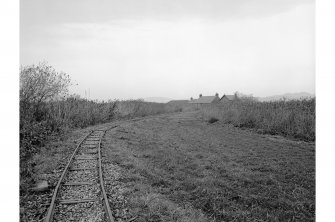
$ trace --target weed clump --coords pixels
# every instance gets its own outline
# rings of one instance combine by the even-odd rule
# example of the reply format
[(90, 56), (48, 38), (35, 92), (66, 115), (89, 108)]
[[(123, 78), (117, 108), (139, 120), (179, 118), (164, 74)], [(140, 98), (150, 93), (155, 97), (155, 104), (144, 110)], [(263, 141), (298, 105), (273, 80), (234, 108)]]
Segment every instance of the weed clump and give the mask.
[(211, 124), (214, 123), (218, 121), (218, 119), (214, 117), (212, 117), (207, 121)]

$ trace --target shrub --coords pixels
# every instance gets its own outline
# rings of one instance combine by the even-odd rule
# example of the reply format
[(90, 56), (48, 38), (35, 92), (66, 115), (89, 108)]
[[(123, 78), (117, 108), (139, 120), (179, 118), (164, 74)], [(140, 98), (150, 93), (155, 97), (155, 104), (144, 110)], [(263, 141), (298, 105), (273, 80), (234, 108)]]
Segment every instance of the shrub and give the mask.
[(35, 65), (22, 67), (20, 71), (20, 161), (30, 157), (33, 153), (37, 152), (37, 147), (41, 145), (45, 141), (46, 137), (54, 131), (58, 131), (61, 124), (58, 123), (56, 119), (50, 118), (49, 113), (48, 103), (54, 100), (66, 95), (68, 91), (68, 86), (72, 83), (68, 75), (62, 72), (56, 72), (55, 69), (45, 63), (41, 63), (35, 67)]

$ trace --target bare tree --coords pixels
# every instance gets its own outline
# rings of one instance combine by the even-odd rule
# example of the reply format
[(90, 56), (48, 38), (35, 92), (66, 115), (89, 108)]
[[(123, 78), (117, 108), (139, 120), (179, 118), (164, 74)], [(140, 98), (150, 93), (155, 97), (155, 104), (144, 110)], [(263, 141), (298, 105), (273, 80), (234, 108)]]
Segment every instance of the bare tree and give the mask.
[(71, 84), (71, 80), (67, 74), (63, 72), (57, 72), (53, 67), (49, 65), (45, 62), (35, 65), (21, 67), (20, 72), (20, 105), (21, 111), (25, 112), (34, 107), (34, 112), (38, 110), (42, 103), (53, 100), (63, 98), (68, 92), (68, 88)]

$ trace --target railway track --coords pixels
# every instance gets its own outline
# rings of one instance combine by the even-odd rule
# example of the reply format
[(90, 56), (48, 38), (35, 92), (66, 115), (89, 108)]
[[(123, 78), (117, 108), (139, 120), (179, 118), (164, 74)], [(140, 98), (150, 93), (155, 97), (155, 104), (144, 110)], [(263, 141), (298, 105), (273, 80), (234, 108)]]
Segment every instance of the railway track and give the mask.
[(45, 222), (58, 221), (103, 221), (114, 222), (112, 214), (105, 191), (101, 163), (101, 141), (106, 131), (110, 129), (104, 128), (92, 131), (86, 135), (82, 141), (78, 145), (71, 156), (56, 186), (45, 220)]

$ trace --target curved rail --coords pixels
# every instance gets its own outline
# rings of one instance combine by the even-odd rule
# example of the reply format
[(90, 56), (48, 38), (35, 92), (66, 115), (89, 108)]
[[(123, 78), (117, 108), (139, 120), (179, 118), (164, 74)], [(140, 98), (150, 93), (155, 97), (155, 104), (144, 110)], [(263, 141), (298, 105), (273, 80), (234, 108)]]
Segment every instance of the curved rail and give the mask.
[(103, 130), (103, 134), (100, 139), (99, 141), (98, 148), (98, 154), (99, 158), (98, 162), (99, 172), (100, 184), (103, 196), (104, 201), (104, 205), (106, 209), (107, 213), (107, 216), (110, 222), (114, 222), (114, 220), (111, 209), (109, 205), (108, 199), (105, 191), (103, 178), (102, 173), (101, 155), (101, 141), (104, 136), (106, 132), (106, 130)]
[(52, 217), (54, 212), (55, 203), (59, 189), (64, 177), (68, 170), (68, 169), (72, 162), (74, 156), (76, 155), (77, 151), (81, 145), (90, 134), (92, 134), (93, 131), (90, 131), (80, 142), (77, 146), (70, 158), (70, 159), (63, 172), (58, 182), (54, 192), (50, 206), (48, 210), (47, 217), (46, 215), (45, 222), (50, 222), (52, 221)]
[(112, 222), (114, 222), (114, 220), (110, 206), (108, 200), (104, 186), (104, 183), (102, 174), (101, 153), (101, 145), (102, 139), (107, 131), (118, 126), (114, 126), (110, 128), (98, 129), (90, 131), (80, 142), (77, 146), (70, 158), (70, 159), (63, 172), (59, 180), (55, 189), (49, 209), (47, 215), (45, 219), (45, 222), (50, 222), (52, 221), (54, 212), (55, 204), (60, 187), (63, 180), (79, 148), (86, 139), (95, 131), (102, 131), (103, 133), (99, 140), (98, 147), (98, 161), (99, 175), (100, 185), (102, 193), (104, 206), (106, 211), (107, 221)]

